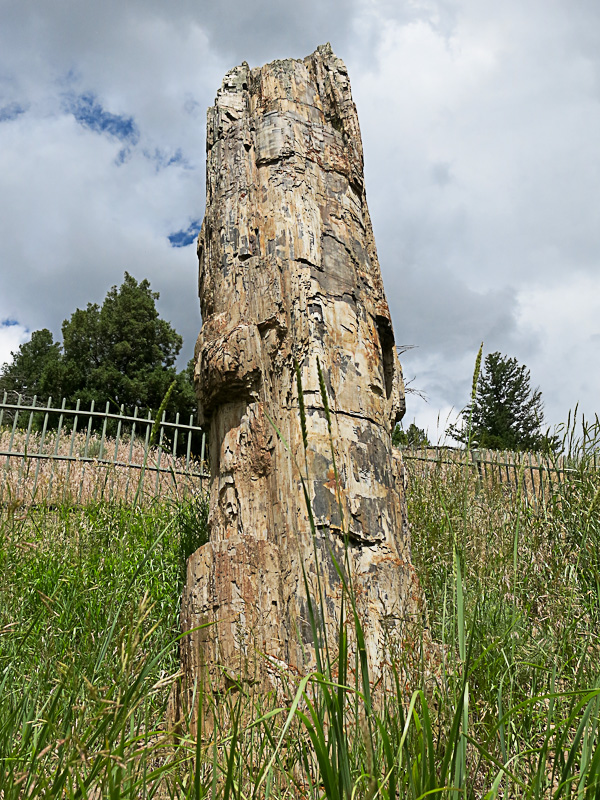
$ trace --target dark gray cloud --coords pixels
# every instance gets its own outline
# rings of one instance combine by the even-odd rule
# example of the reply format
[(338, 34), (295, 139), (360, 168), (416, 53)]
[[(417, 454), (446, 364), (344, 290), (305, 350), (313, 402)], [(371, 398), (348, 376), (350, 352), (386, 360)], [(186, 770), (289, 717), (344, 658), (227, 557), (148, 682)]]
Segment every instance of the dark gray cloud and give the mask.
[(234, 64), (246, 59), (254, 67), (277, 58), (302, 58), (315, 50), (318, 45), (328, 41), (340, 52), (345, 49), (352, 32), (353, 23), (359, 3), (355, 0), (334, 0), (326, 3), (321, 0), (305, 0), (301, 3), (288, 0), (276, 3), (271, 0), (253, 0), (249, 3), (242, 0), (224, 0), (218, 3), (206, 2), (197, 18), (215, 48), (231, 59)]
[(558, 423), (578, 400), (590, 414), (597, 406), (600, 382), (588, 364), (597, 362), (600, 309), (599, 141), (600, 137), (600, 6), (595, 0), (509, 1), (493, 5), (478, 0), (360, 0), (317, 2), (158, 0), (106, 0), (102, 3), (3, 0), (0, 41), (0, 317), (19, 324), (0, 327), (0, 359), (35, 328), (48, 327), (59, 335), (61, 321), (89, 301), (100, 302), (111, 285), (121, 283), (125, 269), (161, 293), (159, 309), (184, 336), (188, 359), (200, 322), (195, 292), (197, 267), (193, 241), (204, 211), (205, 115), (228, 68), (246, 59), (253, 67), (276, 58), (305, 56), (328, 39), (348, 66), (363, 133), (368, 196), (397, 342), (419, 345), (403, 356), (406, 371), (431, 398), (428, 407), (409, 396), (409, 417), (435, 422), (439, 408), (445, 413), (467, 401), (475, 354), (483, 338), (487, 352), (498, 349), (526, 363), (544, 393), (548, 418)]

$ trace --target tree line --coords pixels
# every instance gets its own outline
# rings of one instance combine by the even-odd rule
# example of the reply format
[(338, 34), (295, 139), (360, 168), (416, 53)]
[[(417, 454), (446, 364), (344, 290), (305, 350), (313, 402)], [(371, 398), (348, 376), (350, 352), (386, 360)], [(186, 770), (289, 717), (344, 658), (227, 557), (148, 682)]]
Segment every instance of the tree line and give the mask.
[[(519, 364), (516, 358), (505, 356), (497, 351), (485, 357), (483, 368), (478, 374), (473, 399), (460, 412), (458, 421), (448, 426), (445, 434), (459, 443), (480, 449), (522, 451), (540, 451), (547, 452), (557, 449), (557, 437), (542, 431), (544, 417), (542, 395), (539, 388), (532, 389), (530, 371), (526, 366)], [(393, 441), (396, 446), (425, 447), (430, 445), (426, 432), (412, 422), (405, 432), (399, 425), (394, 432)]]
[[(39, 330), (13, 354), (13, 361), (0, 367), (0, 398), (5, 392), (31, 400), (35, 395), (42, 403), (50, 397), (59, 402), (63, 397), (71, 407), (79, 400), (84, 408), (94, 401), (98, 409), (109, 403), (113, 411), (138, 407), (142, 412), (157, 412), (171, 385), (166, 411), (179, 414), (184, 421), (197, 412), (197, 404), (193, 383), (193, 358), (184, 370), (177, 372), (175, 364), (183, 343), (182, 338), (168, 321), (161, 319), (156, 308), (159, 293), (153, 291), (147, 278), (139, 282), (126, 271), (123, 283), (110, 289), (101, 305), (89, 303), (85, 309), (77, 309), (62, 325), (62, 342), (55, 341), (50, 329)], [(458, 422), (448, 427), (446, 433), (456, 441), (480, 448), (537, 451), (554, 449), (557, 444), (551, 435), (542, 433), (543, 403), (540, 389), (531, 387), (530, 371), (516, 359), (495, 352), (486, 356), (478, 377), (473, 400), (461, 411)], [(426, 432), (412, 422), (407, 430), (398, 425), (392, 434), (395, 446), (423, 447), (430, 445)]]
[(123, 407), (131, 412), (136, 405), (142, 412), (156, 412), (173, 383), (166, 410), (173, 413), (179, 412), (184, 420), (196, 413), (197, 405), (193, 384), (193, 359), (183, 371), (177, 371), (175, 364), (183, 343), (182, 338), (168, 321), (161, 319), (156, 308), (159, 293), (152, 290), (148, 280), (137, 281), (126, 271), (123, 283), (110, 289), (101, 305), (89, 302), (85, 309), (77, 309), (62, 325), (62, 342), (55, 341), (49, 329), (34, 330), (30, 341), (23, 344), (12, 354), (13, 360), (0, 368), (0, 398), (5, 392), (31, 400), (35, 395), (42, 403), (51, 397), (56, 402), (65, 398), (68, 406), (74, 407), (78, 399), (84, 409), (94, 400), (97, 408), (104, 408), (107, 401), (114, 412)]

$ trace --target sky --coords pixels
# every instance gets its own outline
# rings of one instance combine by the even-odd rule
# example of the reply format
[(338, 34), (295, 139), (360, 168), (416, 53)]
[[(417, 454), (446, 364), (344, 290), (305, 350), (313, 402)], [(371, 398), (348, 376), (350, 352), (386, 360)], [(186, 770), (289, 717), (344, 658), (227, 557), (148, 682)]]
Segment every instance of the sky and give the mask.
[(206, 113), (228, 68), (247, 60), (254, 68), (277, 58), (303, 58), (327, 40), (348, 68), (363, 135), (367, 194), (397, 345), (415, 345), (401, 357), (409, 388), (405, 426), (414, 421), (436, 440), (467, 403), (477, 348), (514, 357), (530, 369), (532, 386), (541, 388), (547, 426), (561, 424), (576, 404), (589, 417), (600, 411), (600, 8), (597, 0), (326, 0), (102, 0), (0, 0), (0, 364), (38, 329), (48, 327), (59, 340), (62, 321), (89, 302), (101, 303), (111, 286), (121, 284), (125, 270), (160, 293), (159, 311), (184, 337), (181, 366), (190, 358), (200, 325), (195, 238), (204, 213)]

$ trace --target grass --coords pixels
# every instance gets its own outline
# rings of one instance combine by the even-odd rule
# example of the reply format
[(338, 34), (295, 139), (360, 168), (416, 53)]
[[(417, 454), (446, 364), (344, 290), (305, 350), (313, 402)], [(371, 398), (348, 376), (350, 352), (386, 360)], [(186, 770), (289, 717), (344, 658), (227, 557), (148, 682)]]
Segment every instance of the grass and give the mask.
[(59, 506), (72, 505), (94, 505), (103, 501), (138, 505), (142, 501), (150, 505), (159, 500), (167, 502), (184, 499), (194, 492), (201, 465), (194, 457), (189, 461), (184, 454), (174, 458), (168, 447), (156, 447), (154, 440), (162, 429), (154, 424), (149, 443), (138, 433), (125, 432), (116, 439), (93, 432), (63, 430), (60, 436), (53, 430), (41, 432), (15, 427), (0, 427), (0, 451), (18, 454), (14, 456), (0, 455), (0, 502), (19, 509), (38, 504)]
[[(356, 633), (359, 661), (349, 664), (346, 626), (340, 626), (338, 641), (321, 651), (319, 672), (288, 684), (289, 703), (283, 706), (253, 690), (234, 686), (217, 706), (208, 687), (198, 687), (198, 707), (211, 710), (215, 730), (195, 740), (183, 726), (175, 740), (167, 731), (168, 696), (178, 665), (178, 615), (185, 557), (204, 539), (207, 506), (198, 500), (133, 509), (124, 505), (3, 511), (0, 520), (0, 798), (83, 797), (306, 798), (539, 798), (600, 798), (600, 480), (593, 463), (600, 429), (595, 422), (576, 436), (568, 429), (569, 480), (533, 509), (518, 490), (479, 482), (461, 463), (410, 469), (408, 495), (413, 557), (428, 604), (429, 636), (436, 644), (440, 665), (432, 676), (423, 665), (390, 653), (390, 688), (380, 705), (371, 705), (368, 669), (360, 657), (360, 625), (353, 612), (352, 586), (345, 587), (346, 622)], [(318, 627), (318, 598), (311, 598), (312, 624)]]
[(202, 542), (202, 528), (191, 530), (193, 521), (205, 519), (205, 502), (190, 501), (182, 507), (159, 505), (149, 509), (99, 505), (81, 508), (33, 509), (21, 517), (4, 512), (0, 533), (0, 797), (43, 796), (88, 796), (89, 788), (113, 784), (134, 785), (156, 760), (164, 760), (164, 715), (173, 674), (178, 671), (178, 604), (183, 582), (182, 565), (192, 549)]

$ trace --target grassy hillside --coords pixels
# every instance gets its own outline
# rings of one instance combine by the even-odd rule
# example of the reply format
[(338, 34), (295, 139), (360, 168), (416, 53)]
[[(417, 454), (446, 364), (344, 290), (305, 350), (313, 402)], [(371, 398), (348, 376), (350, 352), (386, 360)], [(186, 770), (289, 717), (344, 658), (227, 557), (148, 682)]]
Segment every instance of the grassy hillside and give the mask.
[[(573, 443), (573, 473), (537, 510), (505, 486), (482, 485), (459, 463), (424, 469), (411, 466), (408, 494), (413, 556), (428, 603), (428, 636), (435, 641), (439, 665), (432, 675), (426, 661), (390, 653), (392, 689), (378, 708), (370, 708), (367, 676), (358, 669), (357, 682), (342, 688), (332, 679), (336, 666), (294, 687), (298, 702), (280, 709), (273, 699), (233, 690), (215, 709), (216, 735), (195, 741), (183, 731), (177, 741), (166, 734), (167, 699), (178, 664), (178, 615), (185, 557), (204, 539), (206, 508), (200, 500), (135, 509), (117, 505), (31, 510), (5, 508), (0, 513), (0, 797), (151, 797), (288, 798), (557, 797), (600, 798), (600, 554), (600, 479), (592, 467), (590, 442)], [(351, 592), (347, 598), (351, 624)]]

